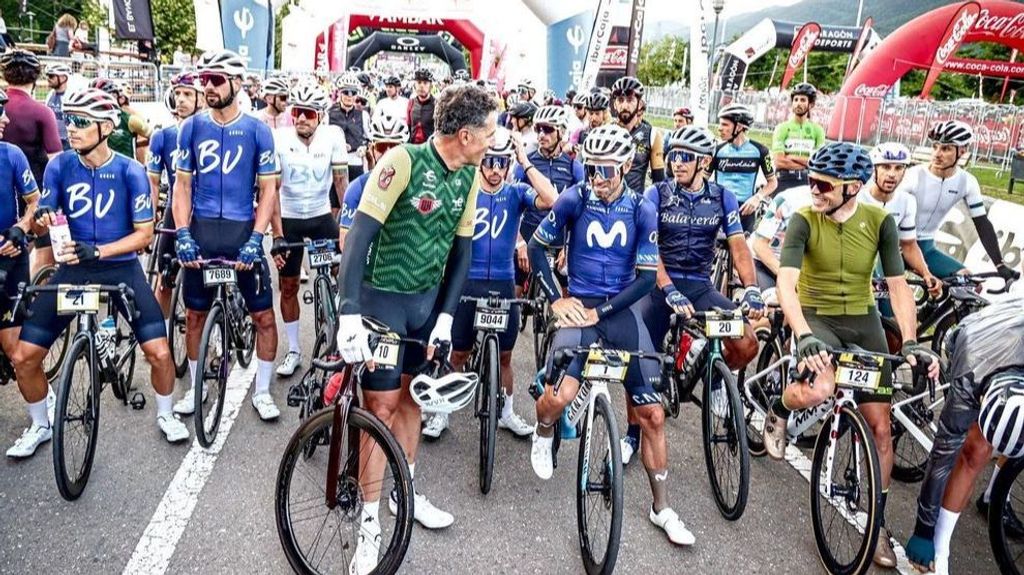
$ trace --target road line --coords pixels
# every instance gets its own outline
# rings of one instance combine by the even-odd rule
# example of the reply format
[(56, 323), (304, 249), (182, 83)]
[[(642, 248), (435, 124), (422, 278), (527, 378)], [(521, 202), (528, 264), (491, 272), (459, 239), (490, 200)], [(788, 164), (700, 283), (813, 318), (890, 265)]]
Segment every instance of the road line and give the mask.
[(253, 361), (246, 370), (236, 364), (229, 376), (223, 412), (217, 437), (209, 449), (205, 449), (194, 439), (191, 448), (184, 458), (145, 530), (122, 574), (138, 574), (157, 575), (165, 573), (179, 541), (190, 519), (202, 490), (213, 470), (214, 465), (253, 382), (257, 362)]

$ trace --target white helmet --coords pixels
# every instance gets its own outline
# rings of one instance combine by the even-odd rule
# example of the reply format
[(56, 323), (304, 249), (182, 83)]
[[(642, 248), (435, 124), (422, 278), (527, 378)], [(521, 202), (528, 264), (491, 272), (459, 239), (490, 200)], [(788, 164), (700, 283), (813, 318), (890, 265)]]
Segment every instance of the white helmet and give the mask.
[(110, 121), (116, 125), (120, 120), (121, 109), (115, 98), (103, 90), (92, 88), (88, 88), (65, 95), (63, 99), (63, 114), (68, 115), (76, 115), (98, 120)]
[(51, 63), (47, 65), (45, 71), (45, 75), (48, 76), (53, 75), (57, 75), (70, 76), (72, 73), (72, 69), (67, 64), (63, 63)]
[(273, 77), (268, 79), (262, 84), (260, 92), (261, 97), (272, 95), (277, 96), (289, 96), (290, 87), (287, 79), (282, 77)]
[(390, 142), (403, 143), (407, 141), (409, 137), (409, 129), (405, 122), (398, 118), (384, 112), (378, 112), (374, 117), (371, 123), (369, 137), (372, 142), (379, 142), (386, 143)]
[(314, 109), (322, 112), (326, 110), (330, 107), (331, 103), (329, 98), (325, 91), (318, 85), (314, 83), (302, 83), (291, 89), (289, 95), (289, 103), (295, 106)]
[(533, 121), (534, 124), (547, 124), (563, 130), (568, 127), (569, 113), (563, 106), (548, 105), (542, 107), (534, 114)]
[(911, 155), (910, 151), (905, 145), (895, 142), (885, 142), (878, 145), (870, 151), (869, 156), (874, 166), (889, 164), (894, 164), (909, 165), (911, 162)]
[(1015, 458), (1024, 455), (1024, 370), (1013, 369), (991, 376), (989, 387), (982, 399), (978, 419), (979, 426), (984, 437), (993, 446), (995, 453), (1011, 458)]
[(678, 148), (684, 149), (699, 155), (706, 156), (710, 156), (714, 154), (715, 148), (715, 140), (711, 134), (707, 129), (697, 126), (690, 125), (684, 126), (672, 132), (667, 138), (667, 146), (669, 149)]
[(973, 131), (970, 125), (958, 120), (952, 120), (935, 123), (930, 129), (927, 136), (933, 142), (940, 144), (951, 144), (957, 146), (967, 146), (973, 141)]
[(491, 146), (486, 153), (487, 156), (494, 156), (513, 157), (515, 154), (515, 145), (510, 130), (503, 127), (498, 127), (494, 136), (494, 145)]
[(345, 73), (339, 77), (335, 82), (335, 88), (338, 90), (348, 89), (357, 91), (361, 89), (361, 85), (355, 73)]
[(532, 80), (530, 79), (522, 79), (517, 85), (517, 90), (526, 90), (535, 92), (536, 89)]
[(593, 129), (588, 133), (582, 149), (582, 155), (584, 163), (610, 160), (618, 164), (622, 164), (632, 159), (635, 153), (633, 139), (629, 132), (616, 124), (607, 124)]
[(476, 373), (467, 373), (453, 372), (438, 378), (434, 377), (428, 374), (420, 374), (414, 377), (410, 386), (410, 392), (415, 402), (425, 411), (429, 413), (437, 413), (450, 414), (467, 406), (473, 401), (479, 381)]
[(214, 73), (223, 74), (229, 77), (238, 76), (240, 77), (246, 74), (247, 69), (245, 61), (240, 55), (233, 51), (225, 49), (220, 50), (213, 50), (203, 53), (198, 62), (196, 67), (198, 74), (209, 73)]

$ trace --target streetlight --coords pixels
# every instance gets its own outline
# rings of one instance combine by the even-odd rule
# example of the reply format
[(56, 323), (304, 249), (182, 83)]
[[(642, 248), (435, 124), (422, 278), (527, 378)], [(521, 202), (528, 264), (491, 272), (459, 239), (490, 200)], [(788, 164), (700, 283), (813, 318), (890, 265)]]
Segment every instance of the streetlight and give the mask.
[(725, 0), (712, 0), (712, 5), (715, 15), (714, 33), (709, 52), (708, 74), (709, 84), (709, 91), (712, 87), (714, 74), (713, 66), (718, 42), (718, 33), (719, 17), (725, 5)]

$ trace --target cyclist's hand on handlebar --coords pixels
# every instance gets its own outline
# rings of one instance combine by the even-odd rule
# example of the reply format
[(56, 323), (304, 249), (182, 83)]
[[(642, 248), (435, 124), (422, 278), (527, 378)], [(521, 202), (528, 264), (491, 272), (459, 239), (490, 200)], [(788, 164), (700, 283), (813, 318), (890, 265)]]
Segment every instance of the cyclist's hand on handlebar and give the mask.
[(253, 231), (250, 237), (240, 249), (237, 258), (239, 263), (236, 269), (243, 270), (250, 270), (253, 266), (263, 255), (263, 250), (262, 246), (263, 234), (257, 231)]
[(760, 319), (763, 315), (763, 311), (765, 306), (760, 289), (756, 286), (750, 286), (743, 289), (741, 300), (741, 305), (746, 308), (748, 317), (755, 320)]
[(1015, 281), (1020, 279), (1020, 273), (1014, 270), (1008, 266), (1004, 263), (997, 266), (996, 270), (1000, 277), (1005, 281)]
[(446, 343), (447, 357), (443, 358), (446, 362), (449, 358), (451, 353), (451, 349), (453, 316), (446, 313), (441, 313), (438, 316), (433, 329), (428, 338), (428, 346), (426, 352), (426, 359), (430, 360), (434, 359), (434, 353), (436, 349)]
[(941, 281), (933, 275), (927, 274), (922, 278), (927, 288), (929, 295), (933, 298), (938, 298), (942, 293), (943, 285)]
[(924, 363), (927, 367), (927, 375), (933, 381), (937, 381), (939, 377), (940, 367), (940, 363), (937, 356), (927, 347), (914, 340), (909, 340), (903, 343), (901, 354), (907, 359), (908, 366), (917, 367), (919, 363)]
[(198, 268), (199, 250), (198, 245), (192, 237), (190, 231), (186, 226), (175, 230), (175, 250), (178, 261), (185, 267), (194, 268)]
[(286, 246), (288, 242), (282, 236), (274, 238), (270, 253), (273, 257), (274, 263), (279, 270), (282, 269), (285, 264), (285, 260), (288, 256), (290, 251)]
[(362, 317), (358, 314), (344, 314), (339, 317), (337, 336), (337, 342), (338, 350), (343, 360), (350, 365), (365, 362), (368, 370), (373, 371), (375, 367), (369, 347), (368, 332), (362, 322)]
[(807, 333), (799, 337), (797, 347), (798, 355), (805, 363), (806, 367), (810, 369), (815, 373), (821, 373), (831, 367), (831, 356), (828, 351), (828, 346), (821, 340), (811, 333)]
[(662, 288), (665, 297), (665, 301), (675, 313), (682, 314), (686, 320), (691, 318), (695, 311), (689, 299), (679, 291), (672, 283)]

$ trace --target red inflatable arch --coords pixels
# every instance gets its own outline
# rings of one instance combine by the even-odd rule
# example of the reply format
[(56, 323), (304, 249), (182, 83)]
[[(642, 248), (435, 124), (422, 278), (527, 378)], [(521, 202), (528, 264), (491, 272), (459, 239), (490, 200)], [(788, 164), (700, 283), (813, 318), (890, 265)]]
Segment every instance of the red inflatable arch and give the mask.
[[(844, 83), (838, 97), (828, 130), (828, 138), (840, 140), (856, 140), (859, 134), (872, 134), (876, 129), (882, 100), (897, 81), (912, 69), (930, 67), (951, 20), (962, 5), (958, 3), (944, 6), (918, 17), (899, 28), (871, 51)], [(1024, 4), (1002, 0), (979, 0), (981, 13), (963, 39), (963, 44), (978, 42), (998, 43), (1024, 51)], [(1019, 71), (1005, 63), (948, 58), (943, 69), (951, 71), (1017, 76)]]

